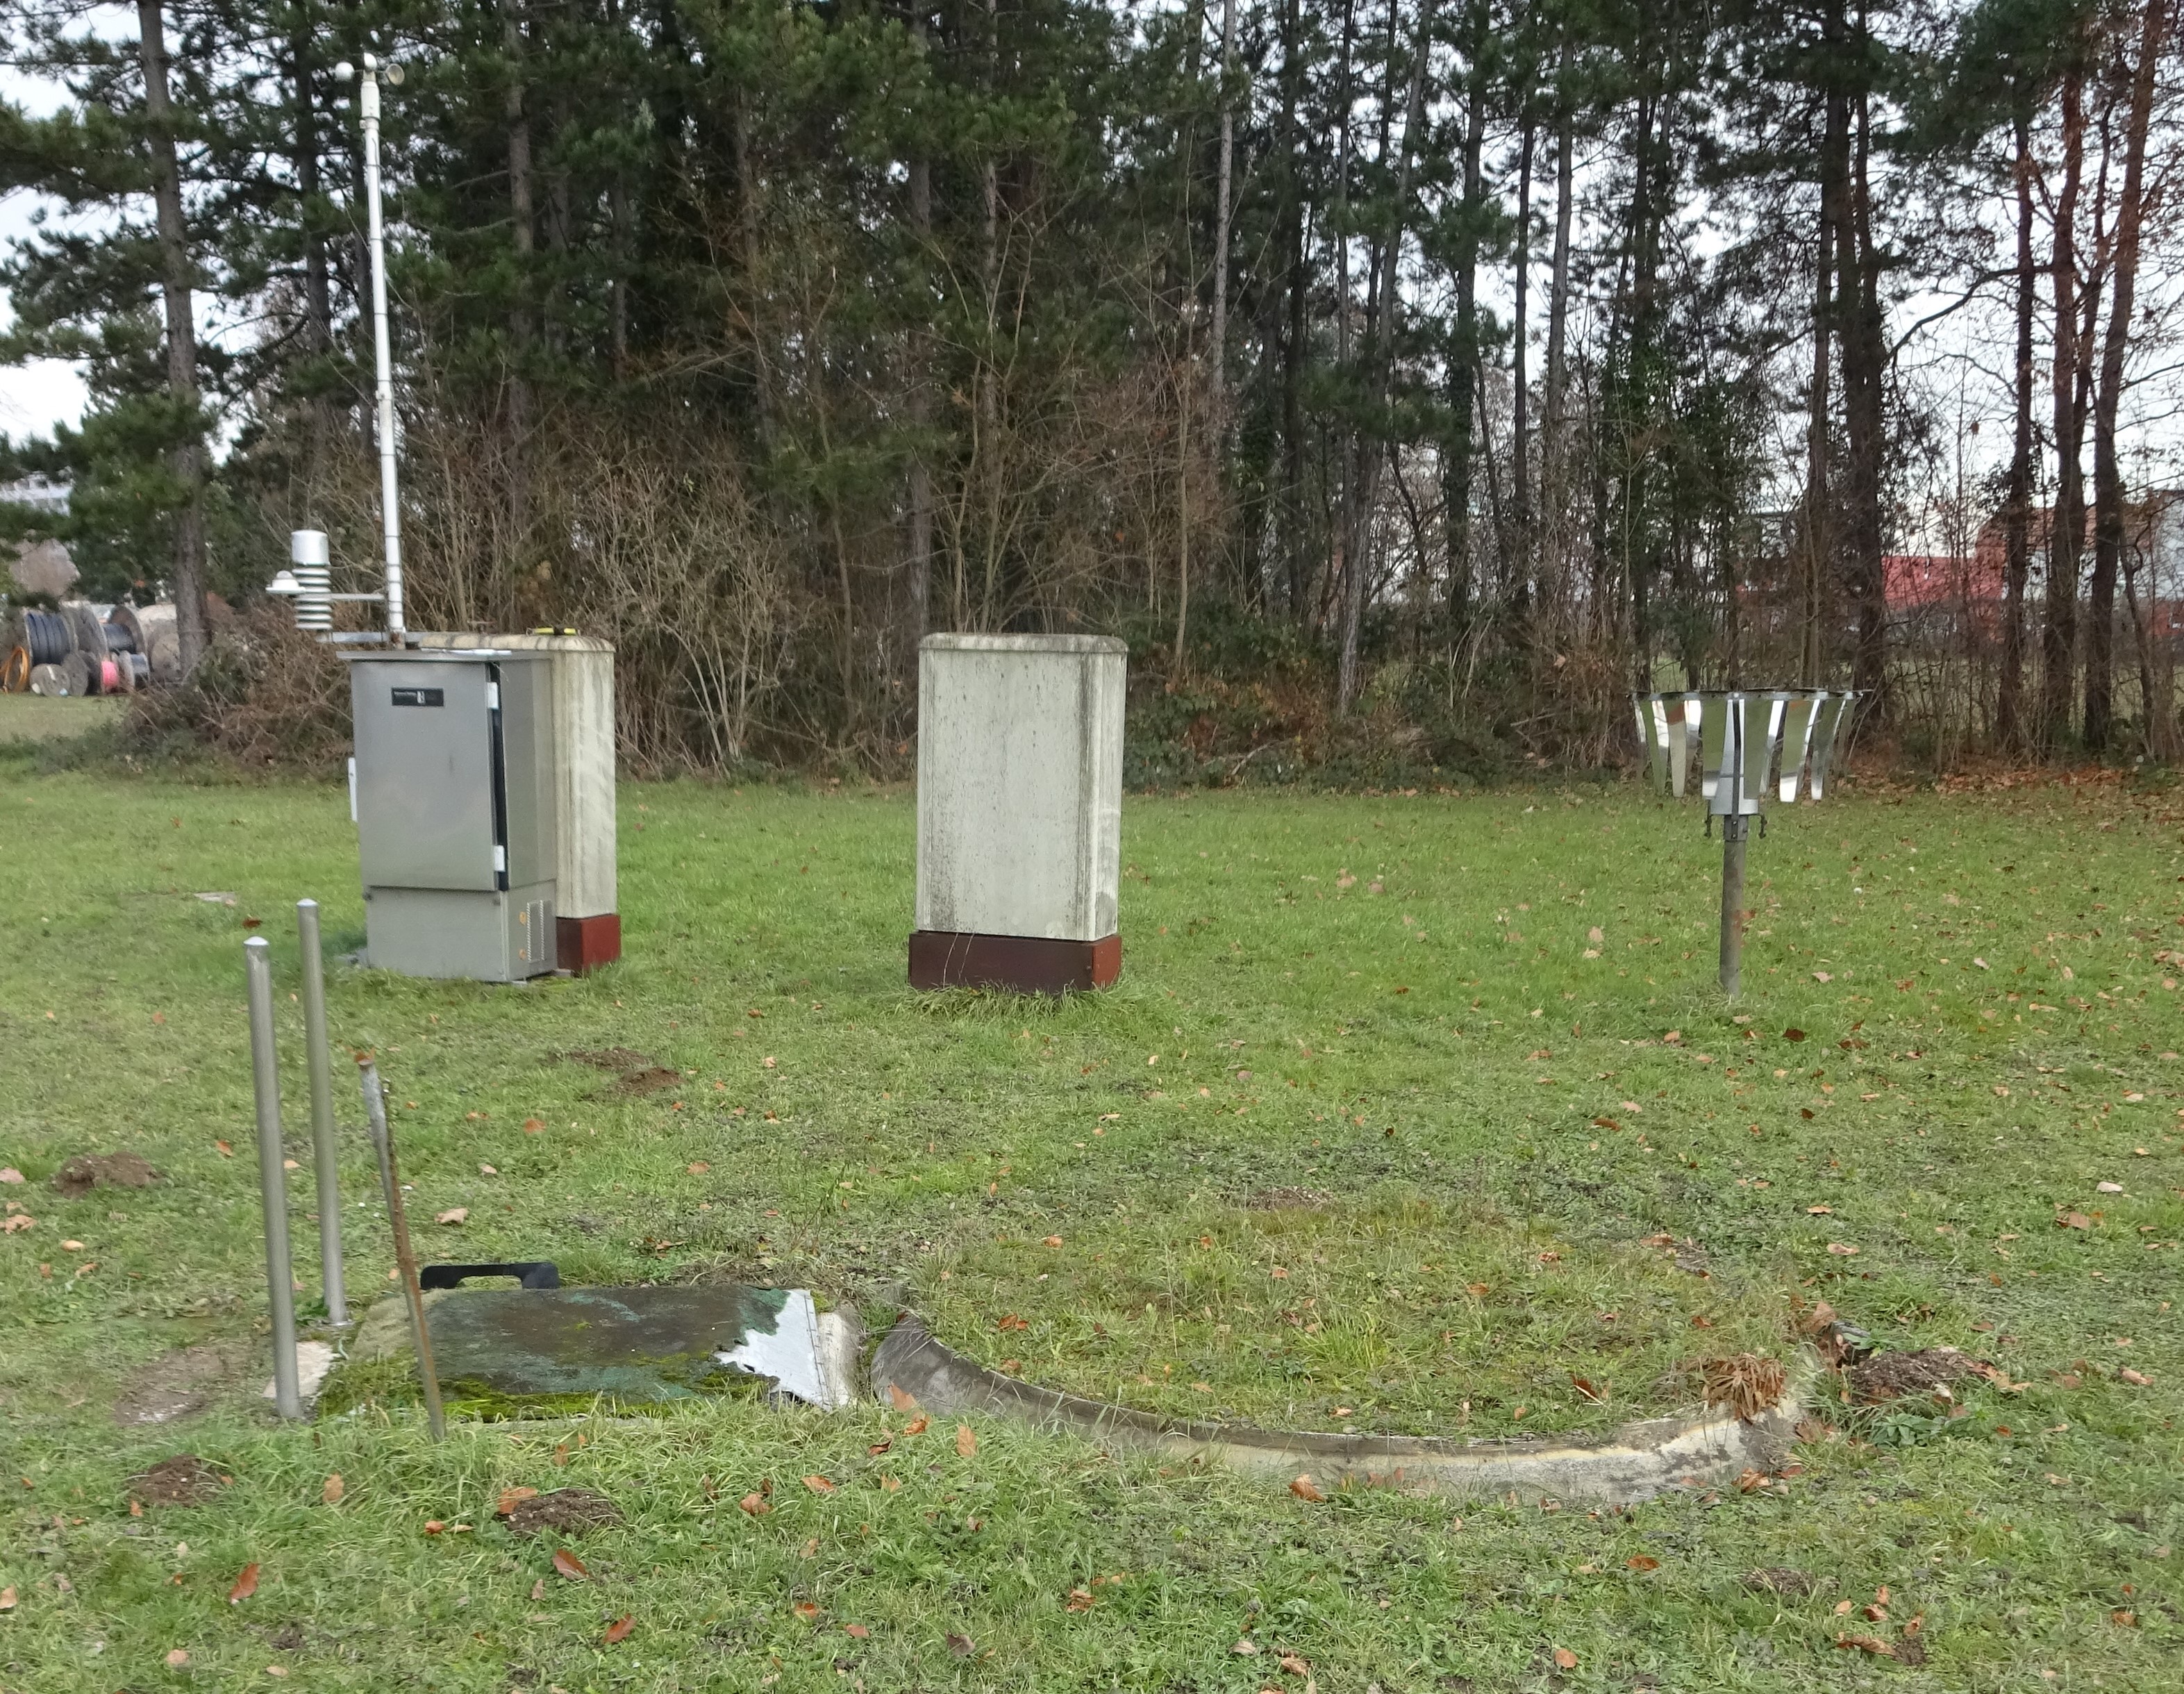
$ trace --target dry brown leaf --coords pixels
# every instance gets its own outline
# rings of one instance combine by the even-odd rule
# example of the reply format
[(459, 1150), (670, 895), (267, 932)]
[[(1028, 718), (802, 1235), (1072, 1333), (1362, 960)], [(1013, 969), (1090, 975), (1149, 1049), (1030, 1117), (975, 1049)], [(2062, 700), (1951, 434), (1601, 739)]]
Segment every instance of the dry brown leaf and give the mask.
[(0, 1611), (14, 1610), (19, 1603), (18, 1590), (12, 1585), (0, 1589)]
[(2125, 1382), (2139, 1386), (2153, 1386), (2150, 1378), (2129, 1367), (2123, 1367), (2118, 1372), (2119, 1378)]
[(528, 1134), (534, 1134), (542, 1132), (546, 1126), (542, 1120), (535, 1117), (526, 1118), (521, 1127), (523, 1132)]
[(538, 1496), (539, 1491), (534, 1487), (525, 1485), (512, 1485), (503, 1489), (499, 1495), (496, 1509), (498, 1516), (508, 1517), (521, 1502)]
[(975, 1455), (978, 1448), (978, 1438), (974, 1430), (967, 1424), (959, 1424), (956, 1433), (955, 1444), (959, 1456), (968, 1458)]
[(1281, 1669), (1293, 1675), (1307, 1676), (1311, 1674), (1312, 1668), (1308, 1661), (1292, 1652), (1284, 1652), (1279, 1657), (1278, 1663)]
[(891, 1381), (886, 1386), (890, 1402), (898, 1412), (905, 1412), (915, 1409), (918, 1403), (914, 1396), (905, 1390), (898, 1385)]
[(800, 1619), (808, 1622), (816, 1619), (820, 1614), (821, 1608), (815, 1602), (794, 1602), (792, 1610)]
[(862, 1640), (868, 1638), (871, 1632), (868, 1626), (857, 1624), (851, 1624), (844, 1626), (844, 1633), (855, 1639)]
[(1838, 1649), (1857, 1649), (1874, 1656), (1893, 1658), (1897, 1657), (1896, 1648), (1887, 1642), (1874, 1636), (1864, 1635), (1839, 1635), (1835, 1644)]
[(977, 1648), (974, 1641), (967, 1635), (955, 1632), (948, 1632), (943, 1639), (950, 1654), (958, 1658), (969, 1658), (975, 1654)]
[(879, 1481), (883, 1491), (892, 1492), (900, 1491), (901, 1485), (899, 1479), (890, 1474), (883, 1474)]
[(1769, 1486), (1769, 1479), (1757, 1468), (1747, 1468), (1736, 1478), (1736, 1484), (1741, 1492), (1749, 1493)]
[(1043, 1238), (1043, 1245), (1051, 1248), (1058, 1248), (1063, 1245), (1063, 1238), (1056, 1234)]
[(180, 1648), (168, 1650), (164, 1657), (164, 1663), (171, 1668), (178, 1669), (185, 1667), (190, 1663), (190, 1655), (187, 1650)]
[(1584, 1376), (1572, 1374), (1570, 1379), (1573, 1385), (1585, 1400), (1592, 1403), (1605, 1403), (1608, 1392)]
[(627, 1638), (634, 1629), (633, 1615), (626, 1613), (609, 1625), (604, 1635), (604, 1643), (610, 1646), (616, 1644)]
[(1825, 1250), (1830, 1255), (1838, 1257), (1850, 1257), (1858, 1255), (1860, 1250), (1857, 1245), (1841, 1242), (1829, 1242)]
[(1241, 1637), (1232, 1647), (1230, 1651), (1234, 1655), (1246, 1657), (1256, 1656), (1262, 1651), (1257, 1644), (1246, 1637)]
[(1322, 1502), (1327, 1497), (1315, 1485), (1309, 1474), (1302, 1474), (1292, 1479), (1289, 1485), (1290, 1491), (1299, 1498), (1313, 1502)]
[(1095, 1596), (1087, 1589), (1081, 1586), (1070, 1590), (1066, 1602), (1066, 1610), (1072, 1613), (1079, 1613), (1089, 1611), (1094, 1604)]
[(1574, 1670), (1579, 1663), (1578, 1657), (1574, 1652), (1564, 1647), (1557, 1647), (1552, 1652), (1553, 1661), (1557, 1668), (1564, 1671)]
[(341, 1473), (332, 1473), (326, 1477), (322, 1485), (322, 1499), (324, 1503), (330, 1506), (337, 1504), (344, 1498), (345, 1485)]
[(1629, 1569), (1642, 1572), (1653, 1570), (1659, 1567), (1660, 1560), (1649, 1555), (1640, 1554), (1633, 1556), (1625, 1562)]
[(456, 1206), (436, 1213), (435, 1220), (437, 1223), (446, 1226), (456, 1226), (465, 1223), (468, 1215), (466, 1207)]
[(837, 1491), (836, 1485), (827, 1477), (818, 1474), (805, 1475), (801, 1479), (805, 1486), (816, 1493), (830, 1494)]
[(738, 1503), (742, 1510), (747, 1514), (755, 1517), (770, 1513), (772, 1508), (760, 1494), (754, 1491), (743, 1497)]
[(237, 1604), (254, 1595), (259, 1586), (260, 1564), (254, 1561), (244, 1567), (232, 1585), (227, 1596), (230, 1604)]
[(544, 1578), (541, 1577), (535, 1581), (530, 1592), (530, 1598), (534, 1602), (541, 1601), (544, 1598), (546, 1591), (546, 1582)]
[(589, 1570), (575, 1554), (565, 1548), (557, 1548), (552, 1555), (551, 1563), (556, 1573), (571, 1581), (588, 1580)]
[(2074, 1209), (2059, 1212), (2055, 1219), (2056, 1227), (2084, 1230), (2092, 1228), (2092, 1220), (2084, 1213)]
[(906, 1437), (915, 1436), (922, 1433), (929, 1427), (930, 1418), (922, 1414), (905, 1427), (903, 1433)]

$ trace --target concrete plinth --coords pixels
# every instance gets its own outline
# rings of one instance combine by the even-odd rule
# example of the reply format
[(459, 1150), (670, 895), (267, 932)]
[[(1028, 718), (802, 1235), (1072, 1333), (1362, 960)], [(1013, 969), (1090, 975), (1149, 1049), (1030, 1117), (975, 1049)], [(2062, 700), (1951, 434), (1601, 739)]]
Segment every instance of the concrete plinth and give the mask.
[(1118, 975), (1119, 823), (1126, 648), (1121, 641), (1101, 637), (942, 634), (921, 643), (916, 926), (911, 945), (911, 981), (919, 988), (969, 984), (1048, 993), (1107, 985)]

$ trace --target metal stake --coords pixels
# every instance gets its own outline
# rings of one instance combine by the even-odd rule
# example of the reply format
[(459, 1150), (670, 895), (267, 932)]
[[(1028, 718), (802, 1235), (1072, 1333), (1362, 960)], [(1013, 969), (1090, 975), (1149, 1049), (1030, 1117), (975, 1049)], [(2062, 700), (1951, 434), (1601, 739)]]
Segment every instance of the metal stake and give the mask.
[(254, 936), (245, 942), (248, 997), (272, 1334), (276, 1410), (284, 1419), (303, 1417), (298, 1359), (276, 1051), (275, 1040), (269, 942)]
[(360, 1080), (370, 1131), (377, 1160), (395, 1244), (398, 1270), (406, 1298), (432, 1436), (437, 1441), (445, 1439), (444, 1418), (414, 1252), (410, 1241), (386, 1113), (383, 1092), (374, 1062), (359, 1058)]
[(1732, 814), (1723, 816), (1723, 869), (1720, 914), (1719, 981), (1725, 995), (1736, 998), (1740, 989), (1746, 855), (1751, 816)]
[(350, 1323), (345, 1296), (341, 1232), (341, 1209), (335, 1125), (332, 1102), (318, 902), (307, 898), (297, 903), (303, 965), (303, 1000), (319, 1220), (323, 1292), (330, 1324), (339, 1328)]

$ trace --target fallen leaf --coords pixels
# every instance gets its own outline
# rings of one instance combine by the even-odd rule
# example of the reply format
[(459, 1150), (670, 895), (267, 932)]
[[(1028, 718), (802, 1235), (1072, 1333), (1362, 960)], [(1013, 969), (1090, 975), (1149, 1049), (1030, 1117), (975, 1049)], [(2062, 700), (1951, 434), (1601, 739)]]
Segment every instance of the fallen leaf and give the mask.
[(929, 1427), (930, 1418), (922, 1414), (905, 1427), (903, 1433), (906, 1437), (917, 1435), (922, 1433)]
[(522, 1126), (523, 1134), (535, 1134), (543, 1131), (546, 1126), (541, 1119), (534, 1117), (526, 1118)]
[(610, 1646), (616, 1644), (627, 1638), (634, 1629), (633, 1615), (626, 1613), (608, 1626), (603, 1639), (604, 1644)]
[(2134, 1611), (2120, 1608), (2110, 1612), (2111, 1621), (2119, 1625), (2126, 1627), (2137, 1627), (2137, 1622)]
[(187, 1666), (190, 1662), (190, 1655), (187, 1650), (176, 1648), (168, 1651), (164, 1657), (164, 1662), (169, 1667), (178, 1669)]
[(1806, 1207), (1808, 1215), (1832, 1215), (1833, 1208), (1830, 1206), (1824, 1204), (1817, 1204)]
[(0, 1233), (12, 1234), (36, 1228), (36, 1219), (28, 1213), (17, 1213), (7, 1217), (3, 1223), (0, 1223)]
[(795, 1615), (808, 1622), (820, 1615), (821, 1609), (816, 1603), (809, 1602), (794, 1602), (792, 1609)]
[(1072, 1613), (1080, 1613), (1090, 1610), (1095, 1598), (1088, 1589), (1078, 1587), (1070, 1590), (1066, 1603), (1066, 1610)]
[(1326, 1496), (1315, 1485), (1309, 1474), (1301, 1474), (1291, 1480), (1289, 1485), (1290, 1491), (1299, 1498), (1313, 1502), (1323, 1502)]
[(2120, 1380), (2139, 1386), (2153, 1386), (2152, 1379), (2131, 1368), (2126, 1367), (2120, 1369), (2118, 1374)]
[(1826, 1251), (1830, 1255), (1838, 1257), (1847, 1257), (1856, 1256), (1860, 1251), (1858, 1247), (1853, 1245), (1840, 1242), (1831, 1242), (1827, 1245)]
[(976, 1652), (976, 1646), (972, 1638), (960, 1633), (950, 1632), (944, 1636), (944, 1643), (951, 1655), (960, 1658), (969, 1658)]
[(1816, 971), (1812, 972), (1813, 979), (1824, 984), (1833, 981), (1832, 974), (1826, 972)]
[(1557, 1668), (1564, 1671), (1573, 1670), (1578, 1666), (1579, 1661), (1577, 1655), (1567, 1648), (1557, 1647), (1552, 1652), (1553, 1661)]
[(326, 1477), (322, 1486), (322, 1499), (324, 1503), (330, 1506), (338, 1504), (344, 1496), (345, 1486), (343, 1476), (338, 1473), (332, 1473)]
[(1053, 1248), (1061, 1247), (1063, 1244), (1063, 1238), (1057, 1234), (1043, 1237), (1043, 1245)]
[(513, 1485), (503, 1489), (499, 1493), (496, 1507), (497, 1515), (508, 1517), (522, 1501), (538, 1497), (539, 1490), (527, 1485)]
[(844, 1625), (844, 1633), (855, 1639), (862, 1640), (868, 1638), (871, 1632), (869, 1627), (856, 1624)]
[(975, 1431), (967, 1424), (959, 1424), (956, 1433), (955, 1444), (959, 1456), (967, 1458), (975, 1455), (978, 1446), (978, 1439)]
[(215, 1149), (220, 1156), (226, 1157), (233, 1157), (233, 1151), (229, 1143), (223, 1140), (216, 1140), (214, 1143)]
[(1896, 1649), (1888, 1643), (1871, 1635), (1838, 1635), (1835, 1643), (1838, 1649), (1857, 1649), (1871, 1655), (1892, 1658), (1897, 1657)]
[(901, 1486), (900, 1480), (892, 1475), (883, 1474), (880, 1479), (882, 1488), (888, 1492), (899, 1491)]
[(2092, 1226), (2092, 1220), (2081, 1212), (2072, 1209), (2059, 1212), (2055, 1220), (2056, 1226), (2059, 1228), (2078, 1229), (2090, 1229)]
[(1256, 1656), (1261, 1652), (1259, 1647), (1247, 1637), (1242, 1637), (1230, 1649), (1232, 1654), (1246, 1657)]
[(1294, 1653), (1285, 1652), (1280, 1655), (1277, 1661), (1281, 1669), (1293, 1675), (1309, 1676), (1312, 1668), (1308, 1661)]
[(801, 1479), (807, 1488), (816, 1493), (830, 1494), (837, 1491), (836, 1485), (828, 1479), (822, 1474), (805, 1475)]
[(555, 1550), (552, 1556), (551, 1563), (556, 1573), (569, 1580), (584, 1580), (588, 1579), (589, 1574), (588, 1569), (574, 1553), (564, 1548)]
[(1466, 1292), (1476, 1298), (1485, 1298), (1490, 1291), (1490, 1285), (1482, 1282), (1474, 1282), (1466, 1284)]
[(234, 1581), (227, 1596), (230, 1605), (237, 1604), (254, 1595), (258, 1589), (260, 1569), (259, 1563), (253, 1562), (245, 1566)]
[(1770, 1484), (1768, 1477), (1756, 1468), (1746, 1468), (1735, 1479), (1740, 1492), (1749, 1493), (1768, 1487)]
[(1649, 1555), (1640, 1554), (1633, 1556), (1626, 1561), (1627, 1568), (1641, 1572), (1654, 1570), (1659, 1567), (1660, 1560)]
[(426, 1522), (423, 1527), (423, 1532), (428, 1536), (437, 1536), (445, 1532), (446, 1525), (443, 1520), (430, 1519)]
[(0, 1611), (14, 1610), (19, 1603), (18, 1591), (14, 1585), (0, 1588)]
[(0, 1167), (0, 1184), (22, 1184), (27, 1180), (20, 1170), (11, 1167)]
[(704, 1161), (694, 1161), (686, 1167), (686, 1173), (700, 1174), (709, 1172), (710, 1168), (710, 1162)]
[(544, 1598), (546, 1589), (546, 1580), (542, 1577), (535, 1581), (530, 1593), (530, 1598), (534, 1602), (541, 1601)]
[(1570, 1379), (1574, 1386), (1585, 1399), (1592, 1403), (1604, 1403), (1607, 1397), (1606, 1390), (1599, 1388), (1587, 1378), (1573, 1374)]
[(890, 1402), (897, 1411), (908, 1411), (915, 1409), (918, 1403), (914, 1396), (905, 1390), (898, 1385), (891, 1381), (888, 1385), (888, 1393)]
[(761, 1495), (753, 1491), (743, 1497), (738, 1502), (740, 1507), (746, 1514), (755, 1517), (770, 1513), (772, 1508)]
[(1791, 1042), (1802, 1042), (1807, 1039), (1807, 1033), (1802, 1029), (1792, 1027), (1785, 1028), (1783, 1034), (1784, 1039)]

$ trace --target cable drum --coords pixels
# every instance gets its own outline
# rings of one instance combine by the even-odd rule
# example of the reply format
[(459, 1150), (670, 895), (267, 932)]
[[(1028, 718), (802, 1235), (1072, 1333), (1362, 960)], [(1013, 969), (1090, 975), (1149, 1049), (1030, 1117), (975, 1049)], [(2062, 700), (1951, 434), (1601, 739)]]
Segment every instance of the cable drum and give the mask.
[(164, 687), (178, 686), (182, 679), (180, 649), (178, 637), (170, 631), (162, 631), (153, 636), (149, 652), (150, 674), (153, 680)]
[(129, 694), (134, 692), (133, 655), (124, 651), (110, 654), (103, 662), (105, 674), (103, 691), (109, 694)]
[(103, 624), (102, 633), (106, 650), (110, 653), (126, 653), (136, 650), (135, 631), (116, 616)]
[(28, 688), (32, 664), (29, 649), (15, 644), (9, 652), (4, 663), (0, 663), (0, 693), (23, 693)]
[(71, 649), (57, 666), (63, 685), (62, 693), (70, 697), (84, 697), (92, 693), (92, 675), (90, 661), (83, 653)]
[(65, 697), (69, 692), (67, 682), (61, 666), (55, 664), (41, 664), (32, 669), (30, 677), (30, 690), (32, 694), (49, 698)]
[(13, 644), (30, 652), (34, 665), (58, 664), (74, 645), (70, 620), (61, 614), (25, 608), (15, 616)]
[(74, 648), (86, 655), (88, 663), (95, 666), (106, 650), (103, 620), (96, 608), (86, 601), (63, 602), (61, 610), (70, 621)]

